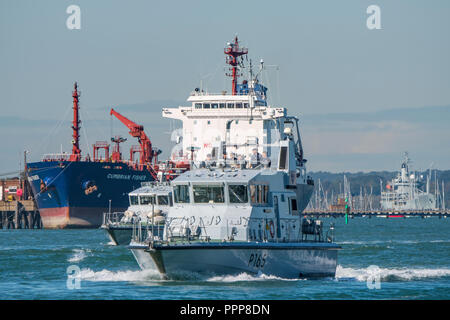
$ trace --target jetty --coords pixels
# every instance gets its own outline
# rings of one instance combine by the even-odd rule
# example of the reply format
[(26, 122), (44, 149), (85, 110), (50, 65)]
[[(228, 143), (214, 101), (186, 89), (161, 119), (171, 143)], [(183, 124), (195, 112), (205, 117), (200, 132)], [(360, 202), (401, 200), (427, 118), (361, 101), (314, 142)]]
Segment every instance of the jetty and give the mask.
[(317, 217), (333, 217), (337, 218), (346, 216), (350, 218), (357, 217), (366, 217), (370, 218), (374, 217), (385, 218), (406, 218), (413, 217), (428, 218), (433, 217), (442, 218), (446, 218), (450, 216), (450, 210), (446, 210), (442, 209), (438, 210), (349, 210), (348, 212), (339, 210), (316, 210), (306, 209), (302, 214), (306, 216)]
[(0, 229), (42, 229), (43, 227), (39, 212), (33, 200), (19, 200), (17, 201), (0, 201)]

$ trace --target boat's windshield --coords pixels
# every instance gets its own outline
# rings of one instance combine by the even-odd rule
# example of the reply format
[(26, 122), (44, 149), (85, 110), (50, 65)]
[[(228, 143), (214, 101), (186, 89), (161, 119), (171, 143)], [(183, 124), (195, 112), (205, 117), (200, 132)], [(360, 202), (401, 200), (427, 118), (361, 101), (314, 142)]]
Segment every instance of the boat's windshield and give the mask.
[(174, 199), (176, 203), (188, 203), (190, 202), (189, 191), (189, 186), (187, 185), (177, 185), (173, 187), (174, 191)]
[(229, 185), (229, 195), (230, 203), (247, 203), (248, 201), (247, 185)]
[(155, 204), (155, 197), (150, 195), (141, 195), (140, 198), (140, 204), (142, 205)]
[(139, 205), (138, 196), (136, 195), (130, 195), (129, 197), (130, 201), (130, 205)]
[(159, 196), (157, 197), (158, 203), (158, 205), (169, 205), (169, 197), (167, 196)]
[(224, 203), (224, 187), (219, 185), (194, 185), (193, 188), (194, 198), (194, 202), (197, 203)]

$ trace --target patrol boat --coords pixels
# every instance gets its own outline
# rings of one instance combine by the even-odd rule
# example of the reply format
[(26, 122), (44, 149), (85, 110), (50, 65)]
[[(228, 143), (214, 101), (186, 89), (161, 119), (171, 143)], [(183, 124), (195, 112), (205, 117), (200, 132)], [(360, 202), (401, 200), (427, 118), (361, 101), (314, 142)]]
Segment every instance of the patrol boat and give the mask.
[(159, 235), (135, 224), (137, 230), (129, 246), (141, 268), (154, 268), (167, 277), (182, 271), (211, 274), (261, 273), (287, 278), (334, 276), (336, 271), (338, 246), (333, 241), (333, 227), (324, 235), (323, 226), (320, 220), (302, 219), (302, 213), (310, 198), (315, 183), (306, 173), (298, 121), (296, 117), (287, 115), (287, 108), (268, 106), (266, 98), (267, 88), (260, 83), (250, 68), (250, 80), (237, 84), (238, 66), (242, 66), (242, 56), (248, 53), (246, 48), (240, 48), (237, 37), (225, 49), (232, 72), (232, 94), (209, 94), (197, 89), (189, 97), (190, 106), (163, 110), (163, 116), (183, 121), (181, 156), (191, 159), (191, 170), (172, 180), (174, 206), (168, 209), (163, 235)]
[(171, 182), (144, 182), (141, 187), (129, 193), (129, 199), (130, 205), (125, 212), (110, 212), (104, 213), (103, 223), (101, 228), (105, 230), (110, 240), (116, 245), (128, 245), (132, 239), (133, 233), (133, 225), (137, 223), (159, 234), (163, 233), (165, 219), (168, 209), (173, 204), (171, 195), (172, 189), (169, 184)]

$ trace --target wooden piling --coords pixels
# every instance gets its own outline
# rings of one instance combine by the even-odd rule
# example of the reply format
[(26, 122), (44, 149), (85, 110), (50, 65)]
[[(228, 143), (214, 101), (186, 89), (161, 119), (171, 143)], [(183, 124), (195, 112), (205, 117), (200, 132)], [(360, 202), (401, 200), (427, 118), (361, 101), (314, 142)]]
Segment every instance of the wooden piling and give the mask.
[(14, 219), (15, 229), (19, 229), (20, 228), (19, 213), (20, 213), (19, 210), (19, 206), (16, 206), (14, 213)]
[(35, 211), (31, 212), (29, 214), (29, 227), (30, 229), (34, 229), (35, 217), (34, 218), (35, 212)]
[(8, 212), (8, 218), (7, 229), (15, 229), (15, 224), (14, 219), (15, 215), (14, 212)]
[(43, 229), (43, 225), (42, 220), (39, 213), (38, 215), (37, 213), (36, 217), (37, 223), (37, 228), (39, 229)]
[(29, 220), (30, 214), (28, 212), (24, 211), (23, 214), (23, 227), (26, 229), (30, 229), (30, 225)]

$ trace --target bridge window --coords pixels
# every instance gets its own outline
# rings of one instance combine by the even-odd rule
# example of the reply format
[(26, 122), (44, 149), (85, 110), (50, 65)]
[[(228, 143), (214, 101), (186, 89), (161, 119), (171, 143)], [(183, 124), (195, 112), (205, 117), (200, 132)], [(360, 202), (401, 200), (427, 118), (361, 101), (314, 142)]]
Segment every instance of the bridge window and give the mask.
[(218, 147), (213, 147), (211, 153), (212, 160), (213, 159), (217, 159), (218, 157)]
[(195, 108), (197, 109), (201, 109), (202, 108), (202, 104), (200, 103), (195, 103)]
[(223, 109), (224, 107), (225, 109), (225, 103), (220, 103), (219, 106), (219, 108)]
[(227, 108), (234, 108), (234, 103), (227, 103)]
[(242, 103), (236, 103), (236, 108), (242, 108)]
[(174, 193), (175, 203), (188, 203), (190, 202), (189, 191), (189, 186), (187, 185), (176, 185), (172, 188), (174, 189)]
[(155, 198), (154, 196), (146, 195), (141, 195), (140, 198), (140, 204), (143, 205), (155, 204)]
[(203, 108), (205, 109), (209, 109), (210, 108), (210, 104), (209, 103), (205, 103), (204, 105), (203, 103)]
[(169, 197), (167, 196), (157, 196), (158, 204), (159, 205), (169, 205)]
[(134, 195), (130, 195), (129, 197), (130, 201), (130, 205), (139, 205), (139, 203), (138, 196)]
[(294, 215), (298, 215), (298, 211), (297, 202), (296, 198), (290, 198), (290, 202), (291, 214)]
[(244, 103), (243, 106), (244, 108), (248, 108), (249, 104), (248, 103)]
[(280, 155), (279, 160), (279, 169), (281, 170), (285, 170), (287, 167), (288, 166), (287, 161), (287, 147), (281, 147)]
[(218, 108), (218, 104), (216, 103), (212, 103), (211, 106), (212, 109), (217, 109)]
[(267, 204), (268, 202), (268, 198), (269, 186), (260, 184), (261, 185), (250, 185), (250, 191), (251, 203), (254, 204)]
[(248, 203), (248, 197), (247, 186), (245, 185), (229, 185), (228, 190), (229, 188), (229, 193), (230, 203)]
[(194, 185), (193, 188), (194, 198), (194, 202), (197, 203), (224, 203), (224, 190), (223, 186), (215, 185)]

